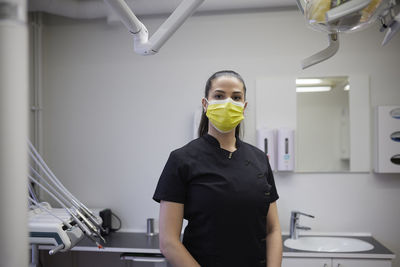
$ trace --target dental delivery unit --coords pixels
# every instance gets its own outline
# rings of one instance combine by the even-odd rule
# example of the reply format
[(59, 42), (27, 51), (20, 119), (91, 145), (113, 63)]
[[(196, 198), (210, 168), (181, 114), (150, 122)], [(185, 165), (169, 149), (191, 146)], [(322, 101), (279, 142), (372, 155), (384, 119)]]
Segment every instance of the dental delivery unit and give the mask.
[[(102, 227), (102, 219), (97, 216), (69, 192), (62, 184), (50, 169), (32, 144), (29, 142), (29, 150), (30, 162), (28, 178), (29, 180), (29, 194), (28, 198), (30, 203), (28, 214), (29, 240), (30, 244), (51, 245), (55, 247), (49, 251), (50, 255), (60, 252), (68, 251), (80, 241), (85, 236), (92, 240), (99, 248), (103, 247), (100, 242), (105, 243), (105, 239), (101, 236), (101, 231), (105, 231)], [(40, 203), (35, 195), (34, 185), (35, 185), (50, 196), (62, 208), (53, 208), (47, 203)]]

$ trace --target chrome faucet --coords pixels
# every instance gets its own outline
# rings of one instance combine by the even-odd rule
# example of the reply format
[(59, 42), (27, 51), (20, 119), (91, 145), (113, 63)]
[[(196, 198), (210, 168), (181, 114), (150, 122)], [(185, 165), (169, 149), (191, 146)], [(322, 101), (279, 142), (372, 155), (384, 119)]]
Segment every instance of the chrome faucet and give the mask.
[(306, 226), (300, 226), (299, 223), (299, 219), (300, 215), (308, 216), (309, 217), (314, 218), (314, 216), (312, 215), (306, 214), (302, 212), (298, 211), (293, 211), (291, 212), (290, 227), (290, 239), (297, 239), (298, 237), (298, 229), (305, 230), (311, 230), (311, 228)]

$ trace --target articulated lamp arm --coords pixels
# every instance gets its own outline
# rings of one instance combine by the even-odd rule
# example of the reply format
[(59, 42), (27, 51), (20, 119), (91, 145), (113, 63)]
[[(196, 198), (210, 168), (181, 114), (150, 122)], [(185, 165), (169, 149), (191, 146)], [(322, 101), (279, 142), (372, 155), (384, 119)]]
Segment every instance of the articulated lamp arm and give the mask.
[(149, 39), (148, 31), (145, 26), (137, 18), (124, 0), (104, 0), (111, 10), (117, 14), (122, 22), (134, 36), (134, 49), (136, 53), (143, 55), (151, 55), (157, 53), (159, 50), (176, 31), (194, 12), (205, 0), (183, 0), (179, 6), (175, 10), (159, 28)]
[(329, 40), (329, 46), (323, 50), (303, 60), (302, 59), (301, 66), (302, 64), (302, 69), (305, 69), (328, 59), (337, 53), (339, 46), (338, 33), (328, 34)]

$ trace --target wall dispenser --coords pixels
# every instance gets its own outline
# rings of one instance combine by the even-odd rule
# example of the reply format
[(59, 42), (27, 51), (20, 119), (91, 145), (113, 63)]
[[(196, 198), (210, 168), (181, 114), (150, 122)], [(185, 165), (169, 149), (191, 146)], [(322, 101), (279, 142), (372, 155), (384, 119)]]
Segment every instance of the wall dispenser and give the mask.
[(274, 129), (268, 128), (261, 128), (257, 130), (257, 147), (261, 150), (265, 152), (269, 160), (270, 165), (272, 170), (275, 171), (276, 169), (276, 134)]
[(375, 112), (375, 136), (374, 171), (378, 173), (400, 173), (400, 106), (377, 106)]
[(277, 167), (278, 171), (293, 171), (294, 169), (294, 130), (289, 128), (280, 128), (279, 130), (278, 128), (277, 141)]

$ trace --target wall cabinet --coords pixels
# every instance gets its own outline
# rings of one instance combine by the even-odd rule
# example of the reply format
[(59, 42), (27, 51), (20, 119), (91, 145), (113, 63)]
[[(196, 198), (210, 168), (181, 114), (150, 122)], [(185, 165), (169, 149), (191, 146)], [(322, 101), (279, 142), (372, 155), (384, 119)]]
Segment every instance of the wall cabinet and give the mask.
[(391, 260), (364, 259), (347, 259), (333, 258), (335, 259), (329, 258), (291, 258), (293, 257), (287, 258), (283, 258), (282, 267), (391, 267)]

